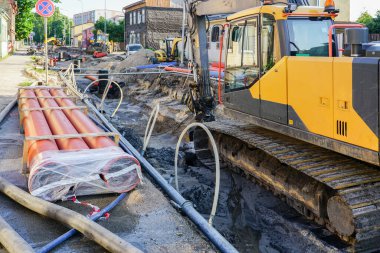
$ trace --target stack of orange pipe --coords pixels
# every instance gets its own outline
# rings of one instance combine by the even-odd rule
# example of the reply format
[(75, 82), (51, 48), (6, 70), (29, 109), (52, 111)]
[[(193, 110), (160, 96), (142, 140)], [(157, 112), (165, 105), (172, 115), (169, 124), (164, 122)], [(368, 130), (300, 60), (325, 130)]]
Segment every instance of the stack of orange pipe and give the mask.
[[(106, 157), (101, 160), (107, 163), (104, 168), (101, 167), (96, 169), (95, 174), (100, 173), (101, 178), (107, 185), (102, 187), (108, 187), (112, 191), (116, 191), (112, 189), (123, 189), (117, 192), (124, 192), (132, 189), (141, 181), (137, 173), (123, 174), (121, 181), (116, 178), (112, 183), (107, 180), (105, 174), (110, 173), (116, 173), (120, 169), (127, 168), (137, 165), (139, 168), (139, 162), (134, 158), (124, 153), (110, 138), (105, 136), (80, 138), (75, 136), (76, 134), (97, 133), (103, 132), (88, 116), (79, 109), (75, 109), (75, 105), (61, 89), (48, 89), (43, 87), (34, 89), (24, 89), (20, 90), (20, 109), (23, 117), (22, 122), (26, 137), (48, 136), (61, 135), (74, 135), (73, 138), (64, 138), (53, 140), (48, 140), (28, 141), (26, 145), (28, 150), (27, 161), (28, 167), (35, 166), (33, 160), (38, 161), (38, 166), (31, 171), (29, 179), (29, 188), (32, 193), (36, 188), (36, 184), (41, 187), (41, 180), (38, 178), (46, 178), (53, 174), (49, 172), (55, 168), (65, 168), (58, 173), (70, 172), (70, 164), (57, 162), (57, 158), (45, 152), (52, 151), (82, 151), (96, 149), (115, 148), (107, 151), (113, 154), (112, 158)], [(90, 157), (79, 156), (79, 159), (84, 159), (84, 163), (91, 159), (91, 154)], [(85, 170), (92, 172), (93, 164)], [(51, 183), (54, 179), (46, 181)], [(61, 107), (73, 107), (66, 109)], [(120, 164), (123, 164), (122, 168), (120, 168)], [(114, 165), (115, 169), (111, 170)]]

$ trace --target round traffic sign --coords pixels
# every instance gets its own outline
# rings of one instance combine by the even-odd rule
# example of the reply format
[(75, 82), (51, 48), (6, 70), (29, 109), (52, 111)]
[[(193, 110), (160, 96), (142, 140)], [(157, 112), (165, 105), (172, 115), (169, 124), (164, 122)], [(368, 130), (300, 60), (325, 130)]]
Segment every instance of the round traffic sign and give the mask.
[(53, 15), (55, 10), (55, 6), (53, 2), (50, 0), (38, 0), (35, 7), (38, 14), (43, 17), (49, 17)]

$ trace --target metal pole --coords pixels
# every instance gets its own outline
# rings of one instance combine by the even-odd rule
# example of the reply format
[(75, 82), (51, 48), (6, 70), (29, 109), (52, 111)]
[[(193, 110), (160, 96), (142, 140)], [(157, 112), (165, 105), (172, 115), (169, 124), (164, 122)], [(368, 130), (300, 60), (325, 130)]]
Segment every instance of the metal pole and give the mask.
[(84, 13), (83, 0), (81, 0), (82, 12), (81, 16), (82, 26), (82, 34), (81, 39), (82, 37), (81, 42), (81, 51), (83, 48), (83, 43), (84, 39), (83, 35), (84, 27)]
[(105, 0), (105, 16), (104, 31), (105, 36), (107, 32), (107, 0)]
[(48, 26), (48, 19), (46, 16), (44, 19), (45, 41), (45, 66), (46, 76), (45, 83), (47, 86), (48, 82), (48, 44), (47, 40), (48, 34), (47, 36)]
[(181, 60), (180, 67), (184, 67), (184, 61), (185, 45), (185, 31), (186, 15), (186, 2), (187, 1), (183, 0), (183, 12), (182, 29), (182, 45)]

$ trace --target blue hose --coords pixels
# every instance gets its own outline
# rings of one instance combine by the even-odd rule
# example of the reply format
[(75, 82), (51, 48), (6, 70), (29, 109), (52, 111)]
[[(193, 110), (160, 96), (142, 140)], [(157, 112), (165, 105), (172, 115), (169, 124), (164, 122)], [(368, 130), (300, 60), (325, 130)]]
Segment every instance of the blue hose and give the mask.
[[(38, 253), (45, 253), (49, 252), (59, 245), (75, 235), (78, 231), (74, 229), (71, 229), (71, 230), (52, 241), (39, 250)], [(91, 217), (91, 220), (95, 221), (102, 217), (104, 214), (110, 211), (124, 199), (127, 195), (126, 193), (122, 193), (122, 194), (106, 207), (98, 213), (95, 215)]]

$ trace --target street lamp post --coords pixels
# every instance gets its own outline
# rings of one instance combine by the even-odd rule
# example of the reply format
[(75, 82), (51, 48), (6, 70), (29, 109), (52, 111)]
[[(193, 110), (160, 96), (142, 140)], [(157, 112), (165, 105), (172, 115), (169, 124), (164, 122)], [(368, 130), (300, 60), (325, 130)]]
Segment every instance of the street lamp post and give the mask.
[[(83, 48), (83, 44), (84, 38), (83, 34), (84, 30), (84, 9), (83, 0), (77, 0), (81, 2), (82, 11), (81, 16), (81, 24), (82, 22), (81, 26), (82, 28), (81, 45), (81, 49)], [(75, 36), (75, 35), (76, 34), (72, 35)]]
[(108, 33), (107, 32), (107, 0), (105, 0), (105, 10), (103, 11), (105, 11), (104, 15), (105, 13), (105, 17), (104, 30), (104, 34)]

